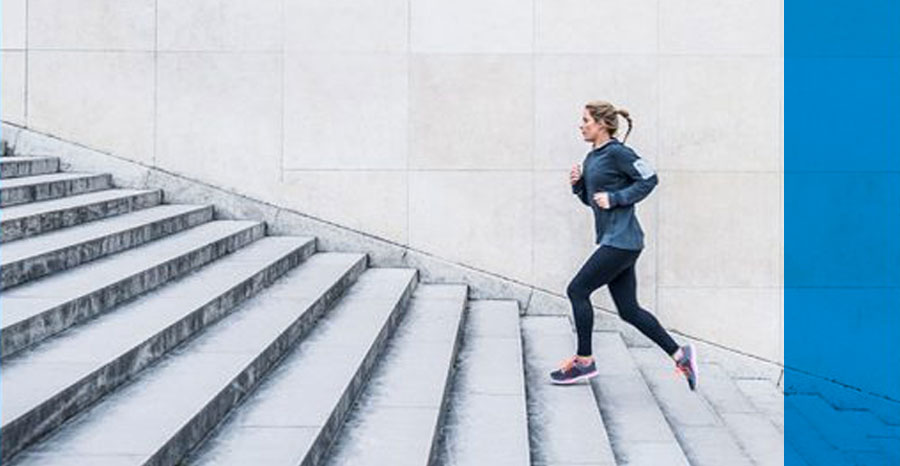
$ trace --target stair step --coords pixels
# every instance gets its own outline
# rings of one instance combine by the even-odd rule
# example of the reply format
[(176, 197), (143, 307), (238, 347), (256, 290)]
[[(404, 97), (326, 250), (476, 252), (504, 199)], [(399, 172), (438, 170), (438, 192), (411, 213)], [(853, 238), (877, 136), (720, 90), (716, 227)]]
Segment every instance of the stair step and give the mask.
[(210, 221), (213, 217), (213, 206), (177, 205), (162, 205), (147, 209), (14, 242), (3, 246), (3, 253), (0, 257), (1, 278), (0, 289), (5, 289), (146, 243)]
[[(683, 377), (673, 372), (674, 365), (669, 357), (656, 348), (635, 348), (630, 348), (630, 352), (662, 411), (676, 436), (692, 466), (707, 466), (727, 464), (731, 466), (752, 466), (752, 462), (715, 412), (702, 396), (690, 391)], [(704, 379), (698, 383), (706, 383)]]
[(3, 157), (0, 161), (0, 179), (7, 179), (49, 174), (55, 173), (59, 171), (60, 161), (58, 157)]
[(379, 356), (395, 328), (416, 284), (416, 269), (371, 269), (363, 274), (334, 307), (323, 316), (310, 333), (275, 369), (260, 386), (184, 464), (201, 465), (301, 464), (312, 466), (322, 464), (326, 453), (339, 431), (354, 401), (362, 390)]
[(39, 464), (51, 456), (54, 464), (95, 464), (100, 463), (174, 465), (221, 421), (236, 404), (240, 403), (297, 338), (301, 337), (311, 326), (315, 319), (365, 267), (365, 256), (360, 254), (327, 253), (314, 255), (274, 285), (275, 293), (265, 293), (242, 306), (169, 354), (126, 386), (105, 397), (102, 401), (68, 422), (55, 434), (21, 455), (22, 464)]
[(49, 232), (158, 205), (162, 202), (162, 190), (109, 189), (102, 191), (71, 196), (59, 199), (18, 205), (4, 208), (0, 226), (0, 242), (4, 243)]
[(237, 305), (255, 294), (312, 253), (314, 242), (311, 238), (279, 237), (263, 239), (186, 278), (59, 336), (4, 362), (2, 393), (4, 408), (2, 412), (3, 460), (7, 459), (37, 438), (51, 430), (160, 358), (167, 352), (228, 313)]
[(900, 432), (895, 428), (884, 424), (873, 415), (865, 410), (837, 410), (818, 395), (790, 395), (788, 399), (794, 408), (814, 426), (821, 433), (823, 438), (840, 451), (854, 450), (859, 451), (876, 451), (881, 452), (881, 445), (872, 441), (869, 437), (900, 437)]
[(605, 421), (614, 452), (619, 463), (631, 465), (689, 465), (688, 460), (658, 404), (619, 333), (615, 332), (594, 332), (593, 353), (598, 356), (600, 376), (591, 379), (594, 393)]
[(420, 285), (415, 292), (400, 324), (376, 366), (364, 391), (348, 416), (340, 436), (330, 451), (328, 465), (347, 465), (397, 466), (433, 464), (449, 392), (466, 303), (467, 289), (465, 285)]
[(768, 380), (762, 379), (741, 379), (739, 378), (734, 380), (736, 385), (758, 410), (764, 413), (767, 417), (780, 432), (784, 433), (784, 396), (775, 384)]
[(853, 464), (863, 466), (895, 466), (898, 464), (885, 454), (879, 452), (861, 451), (853, 451), (847, 452), (845, 454)]
[(863, 409), (867, 410), (880, 419), (883, 423), (895, 426), (900, 426), (900, 402), (872, 395), (860, 390), (846, 387), (836, 383), (816, 377), (792, 371), (788, 371), (785, 377), (785, 392), (791, 394), (816, 394), (820, 396), (837, 409)]
[[(456, 374), (449, 410), (444, 428), (440, 465), (475, 465), (479, 464), (519, 466), (531, 464), (522, 344), (518, 305), (515, 301), (480, 300), (469, 302), (462, 346), (459, 352)], [(420, 459), (417, 464), (428, 464)]]
[(2, 305), (2, 329), (0, 333), (0, 356), (3, 360), (21, 350), (37, 343), (46, 338), (89, 319), (133, 298), (183, 276), (264, 236), (266, 227), (261, 222), (245, 221), (213, 221), (188, 230), (97, 261), (4, 291), (0, 301)]
[(560, 360), (572, 355), (574, 351), (574, 337), (567, 318), (534, 316), (521, 318), (527, 385), (527, 401), (531, 444), (535, 446), (532, 452), (532, 461), (536, 464), (570, 464), (615, 465), (616, 463), (604, 423), (590, 384), (582, 383), (566, 386), (555, 386), (549, 380), (549, 372), (556, 368)]
[(885, 456), (891, 459), (890, 465), (891, 464), (895, 465), (900, 463), (900, 438), (896, 437), (870, 437), (869, 441), (878, 447), (880, 452), (884, 452)]
[(729, 375), (718, 364), (708, 363), (703, 366), (703, 383), (698, 386), (698, 391), (702, 394), (735, 437), (740, 445), (748, 454), (755, 464), (762, 466), (779, 466), (783, 464), (786, 455), (783, 436), (769, 420), (765, 414), (761, 412), (743, 395)]
[(108, 189), (112, 187), (112, 179), (110, 174), (62, 173), (51, 174), (4, 180), (0, 185), (0, 207), (4, 207), (27, 203), (52, 199)]
[(794, 447), (786, 442), (782, 442), (785, 444), (784, 453), (784, 457), (783, 462), (778, 464), (789, 466), (816, 466), (806, 461), (806, 459), (801, 456)]
[(786, 396), (784, 403), (785, 414), (790, 418), (791, 429), (784, 435), (786, 443), (799, 453), (807, 463), (813, 466), (823, 465), (834, 466), (848, 466), (856, 463), (847, 460), (833, 445), (826, 441), (818, 429), (794, 408)]

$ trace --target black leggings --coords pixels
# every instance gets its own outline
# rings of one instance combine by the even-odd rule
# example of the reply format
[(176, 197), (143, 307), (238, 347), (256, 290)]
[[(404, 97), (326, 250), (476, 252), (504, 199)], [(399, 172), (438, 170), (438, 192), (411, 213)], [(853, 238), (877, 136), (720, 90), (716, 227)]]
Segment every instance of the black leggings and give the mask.
[(680, 348), (655, 317), (649, 312), (639, 306), (636, 296), (636, 282), (635, 263), (641, 251), (620, 249), (608, 246), (601, 246), (594, 251), (567, 287), (567, 294), (572, 304), (578, 339), (577, 355), (588, 356), (592, 354), (592, 336), (594, 315), (590, 297), (591, 293), (602, 286), (607, 285), (621, 318), (635, 327), (652, 340), (668, 354), (672, 355)]

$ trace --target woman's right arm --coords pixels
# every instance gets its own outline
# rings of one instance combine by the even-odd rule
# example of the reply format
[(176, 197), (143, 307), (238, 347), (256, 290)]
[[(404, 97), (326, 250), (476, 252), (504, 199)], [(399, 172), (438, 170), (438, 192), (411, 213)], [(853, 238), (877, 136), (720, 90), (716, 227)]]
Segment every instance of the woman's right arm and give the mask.
[(584, 178), (581, 173), (579, 165), (574, 165), (570, 174), (570, 181), (572, 185), (572, 191), (579, 199), (584, 204), (590, 207), (590, 203), (588, 197), (587, 190), (585, 186)]

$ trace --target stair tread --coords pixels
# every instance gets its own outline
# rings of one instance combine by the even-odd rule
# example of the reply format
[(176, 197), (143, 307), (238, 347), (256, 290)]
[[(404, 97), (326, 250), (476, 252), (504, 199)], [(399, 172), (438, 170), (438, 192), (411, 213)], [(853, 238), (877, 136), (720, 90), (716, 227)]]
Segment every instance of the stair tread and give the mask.
[(278, 464), (298, 464), (310, 451), (355, 376), (377, 336), (394, 311), (415, 276), (415, 269), (370, 269), (363, 274), (334, 307), (321, 318), (311, 332), (272, 372), (255, 392), (228, 419), (188, 463), (198, 465), (213, 464), (217, 465)]
[(688, 466), (688, 460), (652, 393), (620, 335), (614, 332), (595, 332), (593, 338), (594, 354), (598, 355), (600, 375), (591, 381), (607, 427), (614, 451), (618, 460), (631, 465), (644, 465), (667, 464)]
[(792, 427), (785, 435), (785, 443), (789, 444), (795, 450), (811, 465), (843, 466), (852, 464), (831, 444), (825, 439), (815, 426), (811, 423), (792, 406), (789, 400), (785, 399), (784, 407), (786, 415), (790, 417)]
[[(721, 418), (703, 397), (689, 390), (682, 375), (673, 373), (674, 366), (670, 358), (655, 348), (640, 348), (634, 347), (629, 349), (639, 368), (683, 449), (693, 466), (720, 465), (752, 465), (752, 461), (740, 446)], [(707, 383), (705, 378), (698, 383)]]
[(865, 410), (837, 410), (831, 405), (818, 395), (789, 395), (786, 400), (817, 429), (824, 439), (839, 450), (880, 451), (880, 445), (871, 441), (870, 437), (900, 437), (900, 431), (895, 427), (885, 425), (877, 417)]
[(42, 214), (91, 205), (91, 204), (125, 198), (137, 195), (152, 193), (158, 190), (124, 189), (110, 189), (49, 200), (16, 205), (3, 208), (2, 222), (7, 222)]
[(741, 391), (751, 402), (757, 409), (764, 413), (780, 432), (784, 432), (784, 397), (776, 385), (769, 380), (761, 379), (744, 379), (738, 378), (733, 381)]
[[(568, 319), (559, 317), (523, 317), (521, 324), (523, 333), (528, 390), (529, 424), (532, 430), (532, 441), (540, 447), (534, 452), (533, 461), (539, 464), (585, 464), (614, 466), (616, 463), (607, 432), (590, 385), (585, 383), (567, 386), (555, 386), (548, 380), (549, 372), (556, 368), (559, 361), (572, 355), (574, 350), (574, 338)], [(583, 439), (592, 439), (588, 443)]]
[(900, 404), (896, 401), (877, 396), (862, 390), (851, 388), (816, 377), (792, 371), (788, 371), (785, 376), (785, 392), (792, 394), (817, 394), (833, 406), (840, 409), (865, 409), (873, 414), (884, 424), (896, 426), (900, 426)]
[(515, 301), (495, 300), (478, 300), (470, 302), (466, 323), (464, 342), (459, 354), (455, 385), (444, 433), (441, 464), (452, 465), (484, 464), (517, 466), (531, 464), (524, 368), (518, 305)]
[(2, 365), (4, 381), (1, 388), (4, 408), (1, 414), (4, 425), (126, 352), (135, 345), (147, 339), (257, 272), (284, 255), (311, 240), (307, 238), (282, 237), (262, 239), (234, 253), (183, 279), (151, 292), (138, 301), (134, 301), (47, 341), (36, 347), (19, 353)]
[[(2, 323), (4, 330), (10, 326), (97, 290), (111, 285), (125, 278), (153, 268), (208, 244), (215, 242), (259, 223), (255, 221), (244, 221), (220, 220), (206, 223), (195, 227), (114, 255), (108, 256), (72, 269), (67, 270), (3, 291), (3, 306)], [(8, 245), (3, 245), (4, 255)]]
[(0, 164), (12, 163), (28, 161), (49, 160), (53, 160), (58, 159), (58, 157), (52, 156), (7, 156), (0, 158)]
[(58, 172), (58, 173), (38, 175), (18, 178), (4, 179), (0, 189), (13, 188), (19, 188), (25, 186), (30, 186), (43, 184), (52, 182), (106, 176), (106, 174), (96, 173), (66, 172)]
[(168, 204), (148, 208), (125, 214), (32, 237), (26, 238), (3, 245), (3, 254), (0, 258), (0, 264), (4, 265), (77, 245), (85, 242), (94, 240), (169, 218), (208, 208), (209, 206), (181, 204)]
[(89, 455), (92, 465), (95, 461), (112, 460), (121, 455), (128, 455), (130, 464), (141, 464), (162, 447), (185, 425), (202, 411), (222, 389), (229, 386), (262, 351), (268, 346), (350, 269), (365, 257), (361, 254), (341, 253), (321, 253), (312, 256), (305, 262), (279, 279), (270, 289), (247, 302), (224, 319), (206, 329), (196, 338), (177, 348), (127, 386), (106, 397), (103, 401), (69, 422), (57, 433), (22, 456), (22, 464), (40, 464), (43, 456), (53, 453), (56, 461), (77, 463)]
[(403, 318), (354, 408), (347, 418), (339, 439), (331, 449), (328, 465), (420, 465), (428, 463), (451, 367), (454, 363), (454, 352), (466, 303), (467, 289), (464, 285), (420, 285), (414, 293)]
[(786, 453), (782, 434), (769, 420), (765, 413), (758, 410), (742, 393), (728, 374), (716, 364), (709, 363), (703, 365), (703, 382), (697, 387), (699, 391), (723, 420), (728, 429), (732, 432), (738, 442), (754, 461), (758, 465), (778, 465), (783, 462)]

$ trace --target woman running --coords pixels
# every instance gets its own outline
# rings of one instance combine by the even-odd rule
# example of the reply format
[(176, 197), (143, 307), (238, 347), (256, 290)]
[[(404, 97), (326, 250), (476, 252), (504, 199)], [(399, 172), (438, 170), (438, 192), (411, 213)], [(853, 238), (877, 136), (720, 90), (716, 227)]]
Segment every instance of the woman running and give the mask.
[[(634, 326), (672, 357), (678, 370), (684, 374), (691, 390), (695, 389), (697, 382), (696, 354), (692, 345), (679, 346), (651, 313), (640, 307), (637, 301), (635, 263), (643, 247), (643, 233), (634, 211), (634, 205), (649, 195), (659, 181), (652, 166), (642, 159), (630, 148), (623, 144), (632, 130), (632, 119), (626, 110), (616, 108), (608, 102), (596, 101), (585, 104), (580, 129), (584, 140), (594, 145), (583, 162), (584, 174), (578, 164), (572, 166), (570, 177), (573, 193), (593, 210), (597, 247), (567, 287), (567, 293), (572, 305), (578, 340), (577, 353), (562, 362), (560, 368), (549, 374), (553, 383), (569, 384), (596, 376), (598, 372), (592, 353), (593, 309), (590, 299), (592, 292), (607, 284), (619, 315), (622, 319)], [(628, 129), (621, 143), (614, 137), (619, 127), (619, 115), (627, 121)]]

